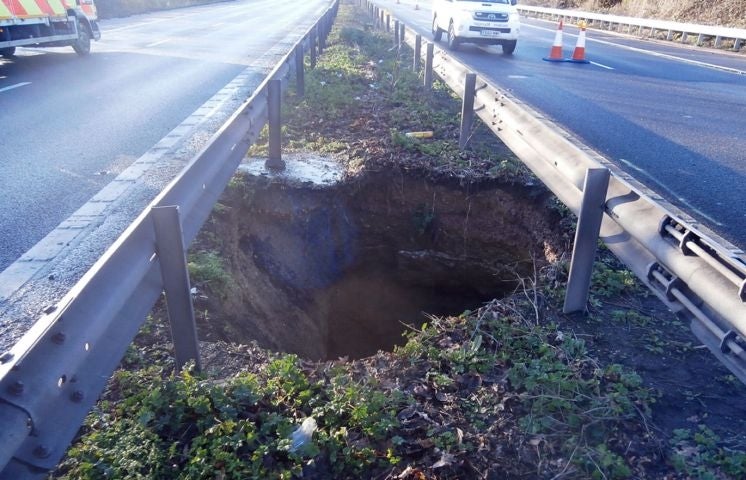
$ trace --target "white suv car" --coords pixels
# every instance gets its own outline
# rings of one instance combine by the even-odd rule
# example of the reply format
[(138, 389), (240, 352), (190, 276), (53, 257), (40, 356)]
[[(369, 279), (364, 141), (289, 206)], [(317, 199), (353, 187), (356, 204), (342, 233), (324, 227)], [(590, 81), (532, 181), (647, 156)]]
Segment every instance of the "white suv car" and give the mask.
[(516, 6), (517, 0), (434, 0), (433, 4), (432, 27), (433, 38), (437, 41), (441, 39), (443, 32), (447, 32), (449, 48), (456, 49), (462, 43), (468, 43), (493, 45), (497, 44), (501, 45), (504, 54), (512, 54), (516, 47), (520, 29), (520, 19)]

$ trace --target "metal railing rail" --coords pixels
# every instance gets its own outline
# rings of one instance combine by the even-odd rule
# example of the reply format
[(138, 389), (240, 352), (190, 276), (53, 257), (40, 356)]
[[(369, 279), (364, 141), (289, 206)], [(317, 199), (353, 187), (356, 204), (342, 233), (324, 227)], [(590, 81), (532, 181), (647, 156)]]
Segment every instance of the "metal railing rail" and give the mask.
[(337, 12), (339, 0), (333, 0), (326, 11), (274, 68), (253, 94), (231, 117), (173, 182), (167, 186), (51, 311), (38, 320), (16, 345), (0, 356), (0, 479), (44, 478), (47, 471), (56, 466), (150, 311), (164, 289), (151, 208), (161, 206), (179, 206), (184, 244), (188, 246), (195, 237), (249, 148), (267, 122), (268, 83), (286, 77), (298, 63), (298, 50), (310, 52), (313, 65), (316, 57), (316, 39), (320, 51)]
[(706, 37), (714, 39), (714, 47), (720, 48), (724, 40), (733, 40), (733, 50), (738, 51), (746, 40), (746, 29), (702, 25), (661, 20), (612, 15), (572, 10), (519, 5), (517, 7), (521, 13), (539, 17), (550, 18), (556, 20), (585, 21), (592, 26), (622, 32), (626, 27), (626, 33), (631, 33), (635, 28), (641, 36), (647, 28), (649, 36), (655, 36), (657, 32), (666, 33), (666, 40), (673, 40), (676, 34), (680, 34), (681, 43), (687, 43), (690, 33), (697, 36), (696, 44), (701, 45)]
[[(746, 257), (742, 251), (696, 226), (696, 222), (666, 203), (664, 199), (642, 185), (598, 153), (583, 144), (556, 124), (477, 72), (473, 110), (491, 131), (505, 143), (562, 202), (576, 214), (580, 211), (586, 174), (591, 169), (606, 168), (612, 173), (605, 198), (600, 237), (611, 251), (637, 275), (669, 308), (690, 320), (693, 332), (742, 382), (746, 383)], [(451, 56), (444, 50), (430, 43), (423, 50), (421, 36), (410, 35), (405, 37), (406, 43), (424, 56), (418, 64), (432, 65), (432, 71), (424, 71), (425, 85), (434, 72), (455, 92), (464, 99), (467, 78), (474, 74), (469, 67)], [(360, 0), (381, 27), (388, 30), (389, 20), (396, 16), (369, 0)], [(397, 19), (394, 37), (398, 43), (404, 35), (398, 29), (402, 19)]]

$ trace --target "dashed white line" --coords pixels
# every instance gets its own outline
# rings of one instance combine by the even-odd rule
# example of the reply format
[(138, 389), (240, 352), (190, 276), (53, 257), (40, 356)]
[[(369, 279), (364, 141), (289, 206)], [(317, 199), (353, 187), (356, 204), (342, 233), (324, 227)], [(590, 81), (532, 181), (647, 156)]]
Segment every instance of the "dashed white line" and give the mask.
[(20, 83), (1, 88), (0, 89), (0, 93), (11, 90), (31, 84), (31, 82), (22, 82)]
[(591, 61), (590, 63), (593, 65), (609, 70), (614, 70), (614, 68), (609, 66), (605, 65), (595, 62)]
[(136, 28), (150, 25), (167, 21), (172, 20), (172, 17), (162, 18), (145, 22), (133, 24), (115, 28), (103, 30), (106, 33), (118, 32), (121, 31)]
[(147, 48), (153, 47), (159, 45), (166, 43), (172, 40), (173, 39), (165, 39), (155, 42), (154, 42), (145, 46)]
[(666, 186), (654, 177), (648, 172), (646, 170), (635, 165), (631, 162), (623, 158), (619, 158), (620, 162), (648, 178), (652, 182), (658, 186), (658, 189), (667, 192), (671, 197), (675, 198), (690, 210), (693, 211), (714, 224), (720, 227), (726, 226), (725, 225), (693, 205), (684, 197), (680, 196), (670, 188)]

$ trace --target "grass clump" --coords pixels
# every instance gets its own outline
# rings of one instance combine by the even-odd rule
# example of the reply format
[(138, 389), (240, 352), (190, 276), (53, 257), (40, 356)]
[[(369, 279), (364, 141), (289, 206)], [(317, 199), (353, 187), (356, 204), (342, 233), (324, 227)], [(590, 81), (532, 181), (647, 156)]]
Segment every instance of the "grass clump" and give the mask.
[[(654, 436), (644, 428), (653, 395), (643, 386), (640, 377), (618, 365), (600, 367), (588, 354), (584, 341), (561, 332), (556, 325), (538, 325), (530, 321), (533, 311), (512, 300), (494, 302), (475, 313), (448, 320), (438, 319), (418, 332), (400, 351), (429, 372), (434, 392), (453, 392), (455, 407), (446, 408), (447, 417), (460, 419), (463, 442), (450, 446), (449, 452), (455, 456), (475, 454), (479, 449), (479, 438), (486, 432), (502, 429), (499, 435), (515, 435), (513, 446), (522, 465), (516, 466), (516, 458), (493, 459), (492, 469), (516, 475), (527, 475), (533, 468), (538, 478), (548, 478), (561, 473), (569, 478), (628, 478), (636, 471), (645, 471), (641, 464), (628, 461), (624, 454), (631, 442), (648, 449)], [(463, 389), (464, 382), (473, 388)]]
[[(194, 479), (201, 478), (268, 478), (287, 479), (308, 476), (319, 478), (351, 478), (395, 464), (398, 459), (391, 454), (385, 435), (398, 424), (395, 414), (407, 397), (401, 394), (384, 395), (372, 385), (340, 374), (322, 378), (309, 376), (295, 356), (281, 356), (268, 364), (261, 374), (242, 373), (223, 382), (209, 381), (194, 374), (188, 369), (164, 378), (153, 368), (129, 372), (120, 371), (111, 386), (122, 399), (107, 410), (89, 414), (82, 440), (71, 449), (58, 471), (58, 478), (81, 479), (108, 478)], [(319, 425), (311, 440), (300, 446), (293, 446), (293, 433), (308, 416), (314, 418)]]
[(198, 251), (189, 254), (187, 265), (191, 280), (194, 285), (203, 288), (208, 285), (211, 291), (224, 295), (230, 282), (230, 276), (226, 270), (222, 259), (218, 252), (212, 251)]
[(705, 480), (714, 480), (722, 478), (746, 478), (746, 453), (726, 444), (718, 435), (704, 425), (699, 425), (697, 429), (693, 431), (689, 429), (678, 429), (674, 432), (674, 436), (671, 440), (671, 444), (674, 449), (673, 464), (678, 471), (690, 477)]

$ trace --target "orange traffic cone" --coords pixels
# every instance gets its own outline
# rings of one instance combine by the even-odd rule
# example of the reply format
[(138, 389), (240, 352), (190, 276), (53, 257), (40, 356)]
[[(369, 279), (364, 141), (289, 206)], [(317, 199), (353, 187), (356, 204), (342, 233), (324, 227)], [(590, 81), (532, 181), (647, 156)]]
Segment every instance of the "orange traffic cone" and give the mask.
[(574, 51), (571, 59), (568, 59), (569, 62), (578, 63), (590, 63), (585, 57), (586, 35), (586, 30), (585, 25), (580, 25), (580, 33), (578, 37), (577, 44)]
[(564, 61), (562, 50), (563, 40), (563, 21), (559, 21), (558, 27), (553, 44), (550, 51), (550, 55), (548, 57), (544, 57), (543, 60), (553, 62), (560, 62)]

